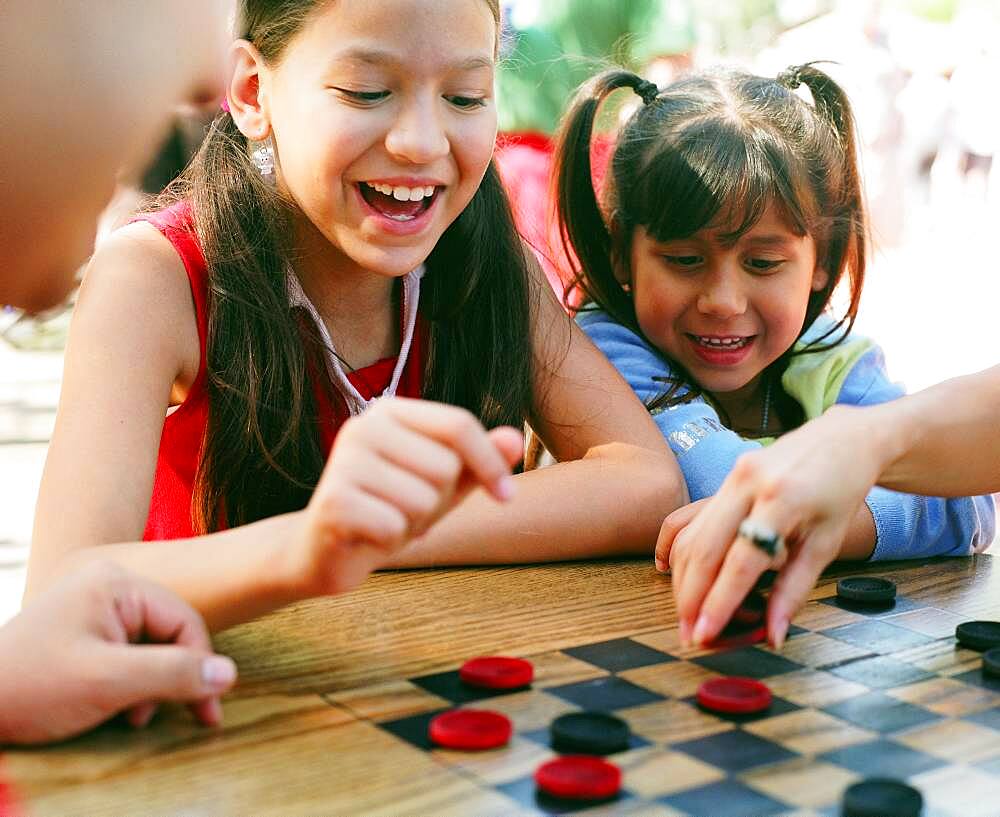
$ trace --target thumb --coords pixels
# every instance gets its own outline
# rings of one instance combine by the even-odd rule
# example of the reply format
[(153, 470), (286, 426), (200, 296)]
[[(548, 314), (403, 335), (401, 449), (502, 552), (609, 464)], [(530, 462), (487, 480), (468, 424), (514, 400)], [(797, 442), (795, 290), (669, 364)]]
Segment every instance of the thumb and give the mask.
[(104, 657), (113, 679), (108, 685), (108, 698), (115, 701), (119, 709), (148, 701), (166, 701), (193, 702), (220, 695), (230, 689), (236, 681), (237, 667), (230, 658), (176, 645), (124, 645), (109, 646)]
[(670, 567), (670, 554), (675, 540), (680, 531), (677, 527), (670, 524), (670, 517), (667, 517), (662, 524), (656, 542), (654, 552), (654, 562), (656, 569), (660, 572), (667, 572)]

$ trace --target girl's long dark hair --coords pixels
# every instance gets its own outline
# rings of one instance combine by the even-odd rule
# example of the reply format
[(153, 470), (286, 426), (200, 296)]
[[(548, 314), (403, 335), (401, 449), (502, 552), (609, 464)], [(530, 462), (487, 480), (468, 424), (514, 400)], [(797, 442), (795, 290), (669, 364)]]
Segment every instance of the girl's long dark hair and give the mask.
[[(818, 265), (829, 274), (826, 287), (810, 295), (800, 337), (828, 306), (832, 293), (845, 274), (849, 277), (849, 302), (844, 316), (805, 350), (790, 350), (770, 366), (764, 376), (772, 386), (776, 410), (786, 431), (804, 422), (803, 409), (781, 386), (781, 377), (794, 354), (831, 348), (848, 335), (856, 317), (864, 278), (868, 229), (858, 168), (853, 116), (846, 94), (825, 72), (810, 64), (791, 68), (775, 80), (735, 71), (708, 72), (679, 80), (654, 96), (647, 81), (629, 71), (613, 69), (600, 74), (581, 88), (566, 115), (557, 140), (555, 183), (558, 221), (566, 257), (577, 260), (570, 287), (583, 296), (584, 308), (597, 306), (641, 336), (630, 291), (624, 281), (630, 280), (630, 251), (636, 227), (642, 226), (654, 240), (664, 242), (687, 237), (710, 225), (722, 223), (733, 240), (753, 227), (771, 202), (795, 233), (814, 237)], [(613, 90), (628, 88), (649, 99), (631, 117), (619, 132), (601, 204), (592, 183), (591, 144), (595, 119), (602, 102)], [(688, 373), (673, 360), (669, 361), (677, 376), (649, 408), (669, 405), (702, 393)], [(792, 91), (803, 83), (814, 98), (811, 105)]]
[[(293, 255), (291, 206), (263, 182), (251, 161), (247, 142), (228, 113), (218, 115), (193, 163), (160, 204), (180, 196), (191, 201), (194, 224), (210, 274), (207, 350), (208, 421), (198, 467), (192, 511), (195, 530), (206, 532), (304, 508), (324, 466), (314, 381), (325, 370), (318, 331), (291, 311), (286, 287)], [(492, 164), (469, 206), (446, 231), (426, 262), (419, 309), (429, 333), (423, 397), (465, 407), (490, 427), (502, 424), (522, 425), (532, 411), (532, 362), (527, 263), (496, 168)], [(323, 0), (241, 0), (237, 34), (253, 43), (269, 64), (275, 63)], [(499, 24), (498, 2), (486, 0)], [(330, 383), (320, 386), (335, 398)]]

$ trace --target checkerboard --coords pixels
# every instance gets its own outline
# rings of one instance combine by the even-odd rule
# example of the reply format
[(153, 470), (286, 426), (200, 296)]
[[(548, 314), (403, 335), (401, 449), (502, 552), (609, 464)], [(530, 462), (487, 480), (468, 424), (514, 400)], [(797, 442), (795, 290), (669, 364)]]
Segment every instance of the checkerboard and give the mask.
[[(764, 645), (717, 652), (681, 648), (675, 627), (526, 657), (535, 664), (536, 679), (531, 689), (504, 694), (464, 687), (456, 670), (409, 679), (412, 694), (407, 716), (375, 721), (382, 730), (428, 753), (451, 770), (507, 797), (515, 814), (571, 813), (743, 817), (774, 814), (839, 815), (842, 790), (862, 777), (887, 776), (908, 781), (924, 793), (926, 817), (997, 817), (1000, 813), (1000, 681), (982, 676), (980, 654), (955, 644), (954, 626), (969, 618), (1000, 618), (1000, 599), (985, 599), (966, 616), (900, 595), (890, 608), (870, 609), (829, 597), (813, 599), (800, 614), (780, 655)], [(584, 710), (611, 712), (628, 722), (634, 735), (629, 750), (608, 758), (623, 770), (624, 788), (617, 800), (596, 806), (555, 802), (536, 792), (532, 773), (539, 764), (555, 756), (549, 745), (549, 722), (563, 713)], [(501, 711), (512, 719), (516, 732), (508, 747), (483, 753), (464, 753), (432, 747), (427, 738), (428, 722), (438, 713), (458, 705)], [(753, 716), (707, 713), (695, 703), (695, 692), (703, 681), (723, 674), (757, 678), (770, 686), (775, 698), (770, 710)]]

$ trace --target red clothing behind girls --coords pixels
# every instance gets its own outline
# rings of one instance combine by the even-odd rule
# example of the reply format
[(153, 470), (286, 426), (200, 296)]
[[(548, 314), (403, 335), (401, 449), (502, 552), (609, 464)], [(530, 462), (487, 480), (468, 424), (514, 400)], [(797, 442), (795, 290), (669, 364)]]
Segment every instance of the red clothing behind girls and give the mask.
[[(164, 210), (140, 217), (157, 228), (171, 243), (180, 257), (187, 273), (195, 308), (199, 338), (200, 356), (198, 373), (184, 402), (165, 418), (160, 444), (150, 506), (143, 540), (157, 540), (189, 537), (195, 535), (192, 522), (192, 502), (194, 482), (208, 419), (208, 393), (206, 389), (206, 345), (208, 322), (208, 271), (192, 222), (188, 202), (181, 202)], [(366, 400), (382, 393), (389, 384), (398, 358), (392, 356), (348, 374), (349, 380)], [(396, 392), (403, 397), (421, 397), (425, 352), (424, 334), (418, 322), (409, 356)], [(337, 432), (349, 415), (342, 400), (332, 406), (325, 399), (318, 399), (321, 442), (327, 456)], [(324, 391), (313, 386), (318, 398)]]

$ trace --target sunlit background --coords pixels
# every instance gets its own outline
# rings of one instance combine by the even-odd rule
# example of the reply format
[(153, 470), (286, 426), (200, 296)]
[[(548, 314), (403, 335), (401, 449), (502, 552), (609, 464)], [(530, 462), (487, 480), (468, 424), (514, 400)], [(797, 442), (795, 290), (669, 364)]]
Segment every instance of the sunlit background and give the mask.
[[(875, 240), (858, 329), (874, 337), (884, 348), (892, 375), (912, 390), (1000, 362), (996, 315), (1000, 297), (1000, 264), (993, 241), (1000, 229), (1000, 122), (1000, 3), (995, 0), (725, 0), (653, 0), (655, 25), (670, 33), (663, 50), (638, 67), (661, 86), (688, 69), (722, 63), (738, 64), (770, 76), (790, 65), (814, 60), (835, 60), (828, 70), (845, 86), (853, 101), (863, 141), (863, 168)], [(69, 309), (41, 321), (28, 321), (9, 311), (0, 315), (0, 559), (0, 623), (19, 607), (36, 494), (57, 404)], [(144, 192), (156, 192), (184, 165), (212, 111), (184, 114), (143, 183)], [(552, 20), (553, 7), (572, 15), (575, 0), (509, 0), (505, 5), (510, 50), (539, 30), (558, 44), (560, 29)], [(100, 227), (102, 234), (127, 218), (141, 193), (125, 188)], [(513, 107), (525, 101), (524, 77), (510, 76), (518, 97), (499, 101)], [(615, 53), (587, 57), (621, 57), (631, 40), (614, 32)], [(583, 7), (624, 4), (632, 0), (580, 0)], [(524, 67), (514, 59), (506, 69), (512, 76)]]

